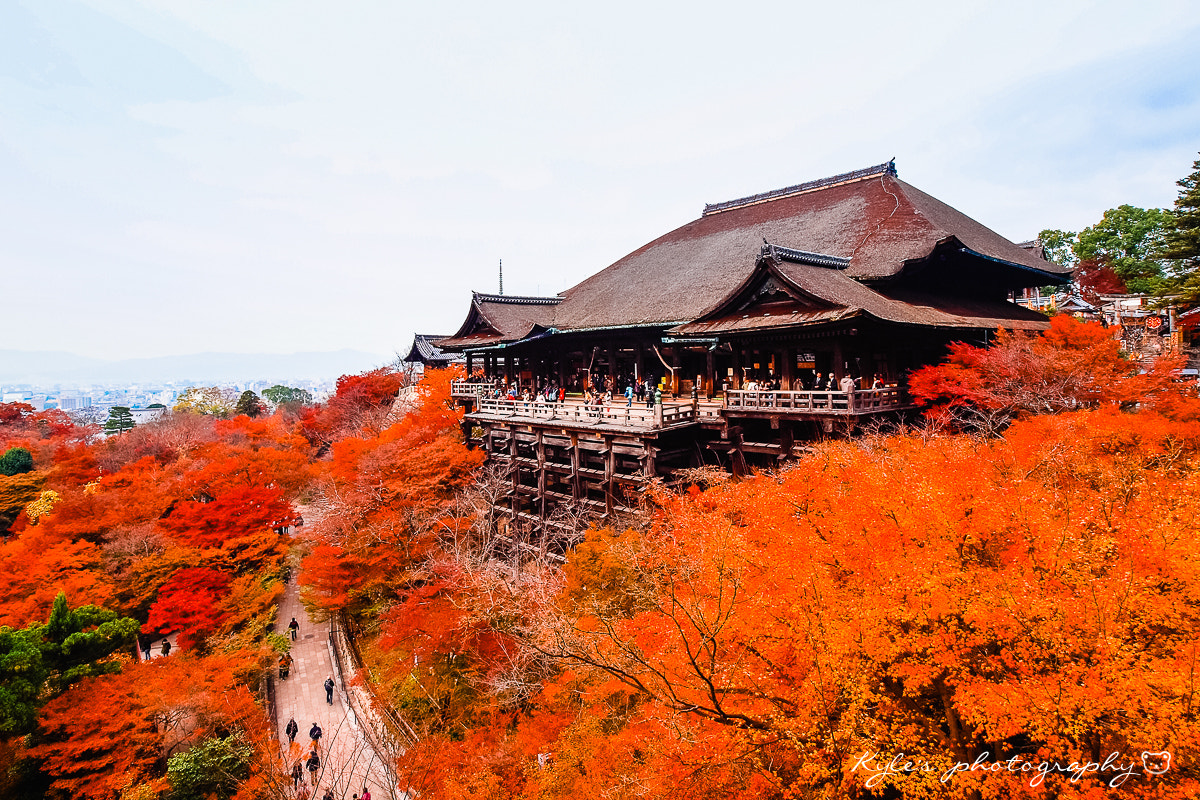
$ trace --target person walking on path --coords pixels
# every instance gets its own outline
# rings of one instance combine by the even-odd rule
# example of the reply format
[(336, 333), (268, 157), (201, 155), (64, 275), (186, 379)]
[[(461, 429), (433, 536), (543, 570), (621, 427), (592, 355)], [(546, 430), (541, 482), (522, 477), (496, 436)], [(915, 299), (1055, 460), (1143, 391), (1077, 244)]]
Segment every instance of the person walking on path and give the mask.
[(306, 764), (308, 771), (309, 771), (312, 785), (315, 788), (318, 782), (318, 774), (321, 764), (320, 758), (315, 749), (309, 754)]
[(289, 624), (288, 628), (290, 635), (292, 641), (296, 641), (299, 628), (299, 624), (296, 618), (294, 616)]
[(359, 800), (371, 800), (371, 795), (368, 788), (364, 785), (362, 793)]
[(314, 752), (319, 749), (320, 744), (320, 740), (323, 734), (322, 730), (318, 724), (314, 722), (309, 732), (312, 748)]
[(289, 676), (293, 660), (290, 654), (286, 653), (280, 656), (278, 670), (279, 680), (286, 680)]
[(293, 717), (291, 718), (285, 728), (285, 732), (288, 737), (289, 744), (293, 743), (296, 735), (298, 734), (298, 725)]
[(329, 676), (324, 683), (324, 687), (327, 697), (327, 704), (332, 705), (333, 698), (333, 694), (335, 686), (332, 676)]
[(303, 767), (300, 759), (298, 758), (294, 761), (291, 773), (293, 780), (293, 790), (295, 791), (299, 786), (303, 776)]
[(171, 644), (168, 639), (164, 638), (162, 643), (161, 652), (164, 657), (169, 655), (171, 650)]

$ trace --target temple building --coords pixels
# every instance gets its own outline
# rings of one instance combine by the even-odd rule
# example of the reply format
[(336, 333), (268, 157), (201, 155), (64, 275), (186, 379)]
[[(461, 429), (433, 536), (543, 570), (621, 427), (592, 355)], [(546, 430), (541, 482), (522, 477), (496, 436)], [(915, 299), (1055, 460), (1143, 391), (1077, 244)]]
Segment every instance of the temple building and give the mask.
[(463, 362), (463, 357), (458, 353), (446, 353), (434, 343), (447, 337), (443, 335), (415, 334), (413, 343), (407, 355), (399, 360), (409, 364), (419, 364), (423, 367), (440, 368)]
[[(1019, 246), (898, 178), (894, 161), (877, 166), (705, 207), (699, 218), (658, 238), (555, 297), (528, 297), (475, 293), (458, 332), (433, 343), (443, 351), (464, 355), (469, 376), (454, 392), (467, 407), (466, 434), (512, 472), (513, 487), (507, 505), (515, 516), (544, 524), (553, 506), (568, 500), (606, 514), (629, 505), (645, 480), (685, 467), (711, 464), (739, 470), (754, 462), (772, 464), (791, 456), (797, 443), (879, 415), (896, 415), (911, 407), (904, 388), (910, 370), (942, 360), (951, 341), (984, 343), (997, 328), (1034, 331), (1047, 327), (1047, 317), (1010, 300), (1028, 288), (1065, 284), (1070, 275), (1035, 249)], [(626, 387), (647, 387), (647, 400), (625, 398)], [(587, 397), (588, 391), (614, 394), (612, 401)]]

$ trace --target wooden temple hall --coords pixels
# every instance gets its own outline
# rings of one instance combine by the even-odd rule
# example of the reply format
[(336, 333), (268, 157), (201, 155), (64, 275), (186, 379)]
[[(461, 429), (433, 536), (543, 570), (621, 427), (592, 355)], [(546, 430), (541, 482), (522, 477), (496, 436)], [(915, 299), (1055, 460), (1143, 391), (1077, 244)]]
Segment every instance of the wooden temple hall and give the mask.
[(507, 472), (513, 486), (503, 506), (518, 518), (543, 525), (566, 502), (603, 514), (630, 508), (647, 479), (706, 464), (739, 470), (792, 457), (796, 443), (882, 415), (897, 415), (911, 408), (904, 386), (909, 370), (941, 360), (953, 341), (984, 342), (997, 329), (1041, 330), (1048, 320), (1009, 299), (1026, 288), (1066, 283), (1066, 271), (899, 179), (893, 161), (873, 167), (705, 207), (699, 218), (643, 246), (577, 285), (549, 298), (473, 293), (465, 320), (455, 334), (432, 342), (440, 352), (464, 356), (468, 375), (453, 391), (466, 408), (465, 434)]

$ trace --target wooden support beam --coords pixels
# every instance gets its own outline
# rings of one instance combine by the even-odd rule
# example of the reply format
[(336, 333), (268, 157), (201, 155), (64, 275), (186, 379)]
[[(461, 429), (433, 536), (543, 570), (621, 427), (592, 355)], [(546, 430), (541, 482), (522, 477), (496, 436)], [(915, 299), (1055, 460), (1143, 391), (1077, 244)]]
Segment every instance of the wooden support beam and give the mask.
[(519, 454), (517, 436), (510, 434), (509, 439), (509, 449), (512, 491), (512, 510), (515, 516), (520, 510), (519, 490), (520, 480), (520, 468), (518, 462)]
[(578, 438), (578, 434), (572, 432), (570, 449), (571, 459), (571, 476), (572, 496), (574, 500), (579, 500), (582, 495), (582, 489), (580, 477), (580, 454)]
[(710, 348), (706, 352), (706, 381), (705, 394), (706, 398), (710, 399), (716, 394), (717, 377), (715, 373), (715, 355), (714, 350)]
[(544, 519), (546, 515), (546, 464), (545, 445), (543, 435), (543, 431), (539, 428), (537, 432), (536, 450), (537, 464), (538, 501), (539, 509), (539, 514)]
[(611, 512), (613, 503), (613, 478), (615, 471), (615, 453), (612, 447), (612, 437), (606, 437), (607, 448), (605, 454), (604, 485), (606, 510)]

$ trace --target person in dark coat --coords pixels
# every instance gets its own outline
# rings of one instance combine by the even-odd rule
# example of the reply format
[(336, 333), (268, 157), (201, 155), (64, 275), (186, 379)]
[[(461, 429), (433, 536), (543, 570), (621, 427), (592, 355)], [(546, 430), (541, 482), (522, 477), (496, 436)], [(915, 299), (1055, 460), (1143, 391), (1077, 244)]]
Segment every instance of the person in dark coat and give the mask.
[(291, 771), (291, 775), (293, 779), (293, 789), (295, 790), (299, 785), (303, 775), (303, 767), (301, 762), (298, 758), (294, 763)]
[(171, 642), (167, 639), (165, 637), (162, 643), (161, 650), (163, 656), (168, 656), (171, 650)]
[(319, 748), (320, 742), (323, 732), (319, 725), (315, 721), (310, 729), (309, 735), (314, 752)]
[(318, 772), (321, 766), (321, 761), (315, 749), (307, 757), (306, 765), (309, 772), (312, 784), (315, 787), (318, 781)]
[(335, 686), (334, 682), (331, 676), (326, 679), (324, 683), (324, 687), (327, 697), (327, 704), (332, 705), (333, 694)]
[(298, 725), (293, 717), (289, 721), (285, 727), (285, 732), (288, 737), (289, 743), (294, 742), (295, 737), (298, 733)]
[(288, 628), (292, 641), (296, 641), (299, 628), (299, 624), (296, 618), (294, 616), (288, 626)]

